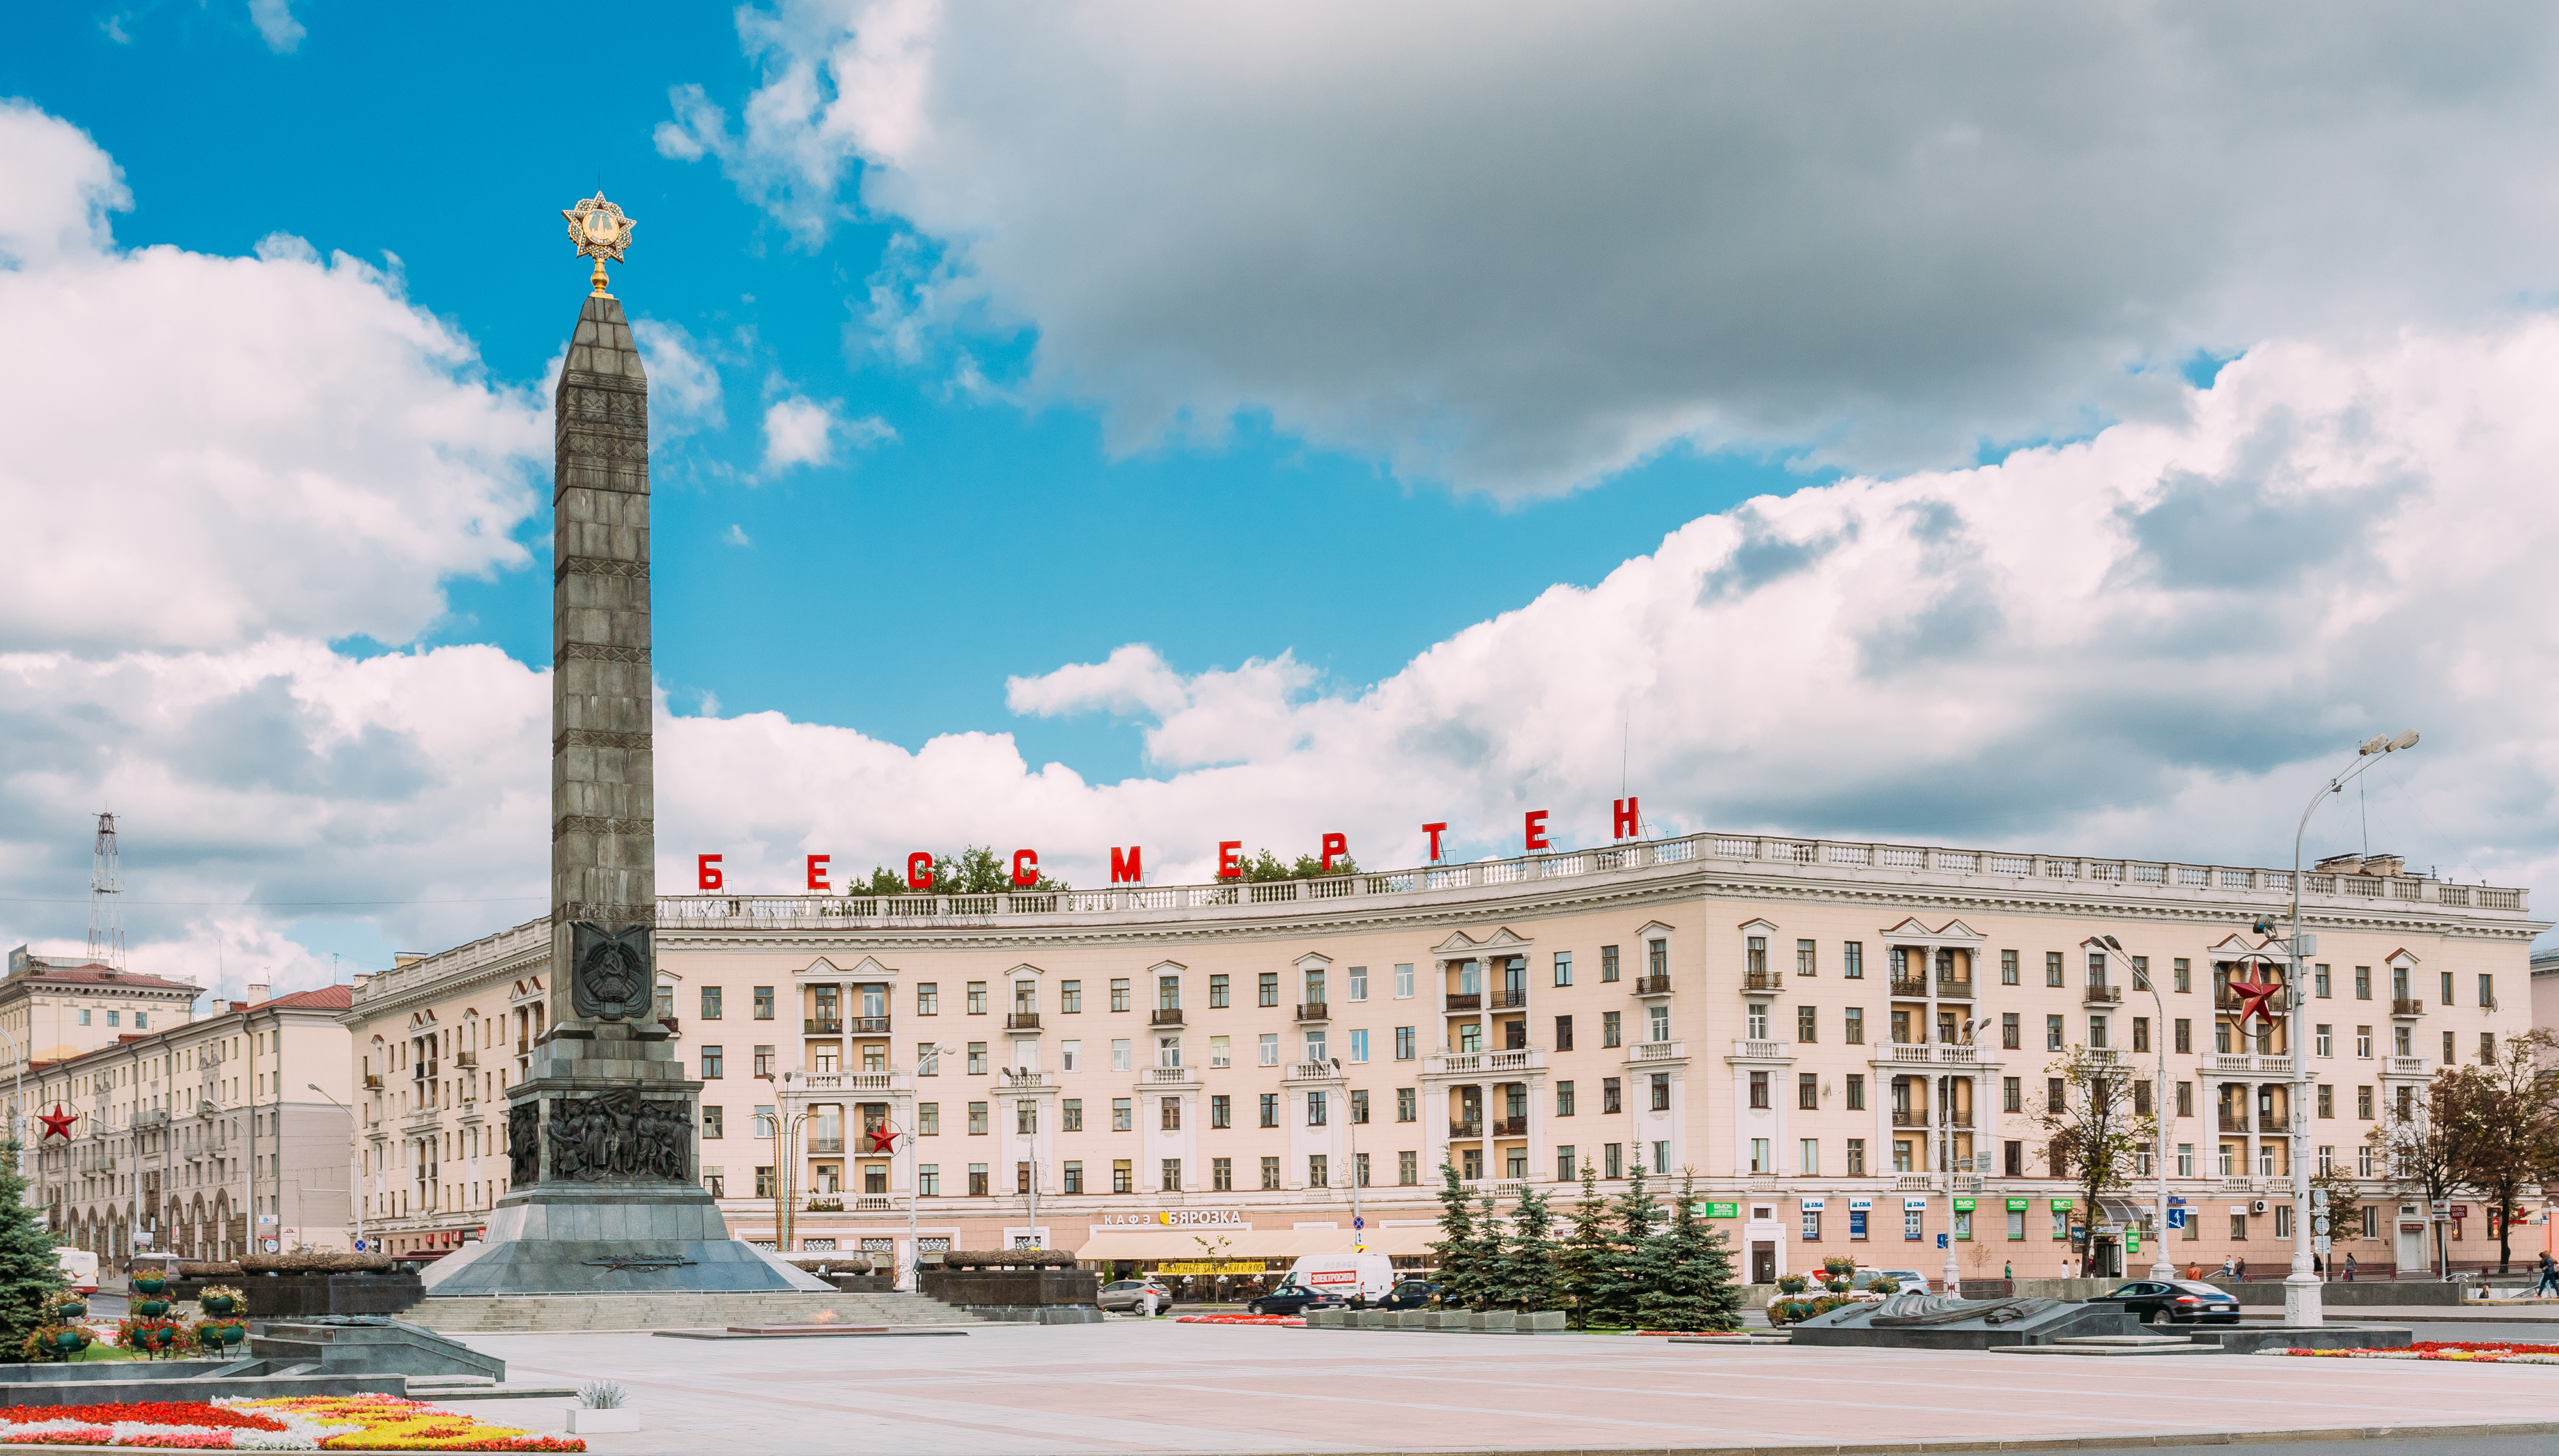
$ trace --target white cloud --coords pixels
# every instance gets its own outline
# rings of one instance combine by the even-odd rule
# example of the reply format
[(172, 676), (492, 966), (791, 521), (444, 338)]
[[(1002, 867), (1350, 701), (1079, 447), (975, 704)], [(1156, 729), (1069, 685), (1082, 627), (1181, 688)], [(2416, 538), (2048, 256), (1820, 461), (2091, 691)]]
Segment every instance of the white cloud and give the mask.
[(307, 34), (306, 28), (291, 14), (291, 0), (249, 0), (248, 9), (251, 21), (272, 52), (288, 55), (295, 51)]
[(720, 374), (709, 350), (680, 325), (652, 319), (635, 320), (631, 326), (640, 346), (649, 384), (649, 401), (653, 440), (675, 439), (697, 428), (724, 429), (726, 424)]
[(1282, 430), (1390, 460), (1401, 474), (1511, 494), (1569, 489), (1677, 443), (1777, 447), (1883, 469), (1972, 460), (1977, 443), (2081, 434), (2095, 421), (2175, 409), (2173, 362), (2277, 336), (2347, 341), (2363, 327), (2477, 327), (2558, 284), (2548, 240), (2559, 220), (2559, 17), (2543, 6), (2475, 6), (2455, 21), (2390, 7), (1998, 6), (1862, 10), (1658, 4), (1511, 9), (1497, 25), (1462, 4), (1188, 7), (1107, 2), (1020, 12), (903, 0), (790, 0), (741, 14), (741, 35), (764, 79), (734, 117), (697, 86), (679, 89), (661, 152), (712, 159), (808, 244), (857, 211), (904, 219), (931, 244), (898, 249), (858, 302), (894, 355), (965, 325), (1038, 331), (1027, 395), (1098, 403), (1122, 448), (1219, 429), (1238, 411), (1267, 411)]
[(750, 547), (754, 544), (748, 533), (738, 523), (731, 523), (720, 538), (726, 544), (742, 547)]
[(837, 401), (815, 401), (795, 395), (775, 401), (766, 410), (764, 421), (766, 444), (762, 468), (767, 475), (796, 466), (832, 464), (839, 442), (853, 450), (867, 449), (897, 437), (894, 428), (876, 415), (844, 419)]
[(131, 198), (113, 161), (77, 128), (23, 101), (0, 99), (0, 154), (9, 157), (9, 166), (0, 170), (0, 265), (32, 272), (92, 259), (112, 245), (108, 214), (131, 208)]

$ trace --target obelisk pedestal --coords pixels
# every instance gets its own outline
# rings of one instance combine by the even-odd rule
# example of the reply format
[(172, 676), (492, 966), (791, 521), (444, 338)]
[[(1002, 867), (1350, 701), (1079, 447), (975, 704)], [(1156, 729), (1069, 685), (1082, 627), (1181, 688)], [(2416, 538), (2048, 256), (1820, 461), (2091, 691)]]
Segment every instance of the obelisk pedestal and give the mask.
[(581, 254), (598, 257), (594, 290), (583, 305), (555, 393), (554, 623), (551, 853), (552, 944), (546, 1033), (531, 1055), (530, 1076), (507, 1090), (511, 1189), (492, 1210), (485, 1238), (427, 1266), (428, 1296), (827, 1291), (832, 1286), (735, 1238), (697, 1177), (698, 1094), (654, 1007), (656, 994), (647, 379), (620, 302), (606, 291), (602, 260), (620, 257), (632, 224), (601, 196), (566, 213)]

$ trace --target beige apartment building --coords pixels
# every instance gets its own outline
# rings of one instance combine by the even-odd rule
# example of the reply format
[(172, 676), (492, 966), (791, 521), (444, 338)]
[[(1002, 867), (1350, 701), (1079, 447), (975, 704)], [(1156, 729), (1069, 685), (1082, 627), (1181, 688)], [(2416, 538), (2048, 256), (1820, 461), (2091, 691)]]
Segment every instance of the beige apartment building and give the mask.
[(0, 979), (0, 1079), (16, 1078), (32, 1063), (60, 1062), (113, 1043), (127, 1034), (172, 1028), (189, 1020), (204, 988), (193, 983), (133, 972), (83, 958), (36, 956), (20, 946), (11, 951), (6, 976)]
[(342, 985), (270, 998), (254, 984), (248, 995), (197, 1020), (169, 1014), (166, 1030), (145, 1026), (116, 1033), (112, 1043), (55, 1062), (39, 1062), (26, 1076), (35, 1201), (45, 1208), (56, 1239), (117, 1261), (139, 1250), (173, 1251), (191, 1257), (229, 1258), (248, 1252), (348, 1246), (352, 1092), (344, 1015), (351, 989)]
[[(2129, 1229), (2156, 1240), (2148, 1187), (2084, 1210), (2044, 1161), (2038, 1123), (2056, 1059), (2081, 1046), (2124, 1065), (2146, 1108), (2164, 1055), (2176, 1261), (2282, 1263), (2291, 1249), (2288, 1125), (2299, 1095), (2317, 1159), (2370, 1177), (2365, 1223), (2339, 1231), (2335, 1253), (2371, 1267), (2418, 1260), (2426, 1231), (2369, 1165), (2363, 1134), (2445, 1063), (2476, 1057), (2531, 1024), (2525, 895), (2407, 874), (2387, 857), (2336, 861), (2304, 878), (2310, 1046), (2240, 1026), (2225, 981), (2266, 944), (2256, 925), (2289, 912), (2290, 874), (2260, 869), (1705, 833), (1598, 849), (1319, 880), (956, 897), (662, 896), (659, 1006), (702, 1083), (699, 1170), (739, 1237), (811, 1250), (865, 1248), (909, 1265), (916, 1250), (1035, 1241), (1101, 1261), (1240, 1270), (1352, 1243), (1415, 1260), (1426, 1254), (1441, 1164), (1506, 1201), (1530, 1184), (1568, 1201), (1585, 1164), (1612, 1188), (1639, 1166), (1654, 1178), (1691, 1176), (1755, 1276), (1805, 1266), (1828, 1252), (1936, 1272), (1944, 1234), (1966, 1271), (2060, 1274), (2089, 1243), (2111, 1264)], [(538, 922), (375, 976), (348, 1014), (367, 1089), (368, 1211), (396, 1248), (458, 1241), (507, 1188), (501, 1095), (536, 1037), (549, 941)], [(2455, 1254), (2490, 1248), (2484, 1214), (2454, 1223)]]

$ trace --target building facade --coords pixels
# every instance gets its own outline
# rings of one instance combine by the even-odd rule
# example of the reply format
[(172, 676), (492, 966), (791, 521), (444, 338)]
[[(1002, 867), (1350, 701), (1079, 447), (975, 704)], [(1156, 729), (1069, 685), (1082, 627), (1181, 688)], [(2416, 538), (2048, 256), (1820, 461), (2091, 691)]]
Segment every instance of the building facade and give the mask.
[[(2299, 1053), (2314, 1157), (2365, 1180), (2367, 1221), (2337, 1231), (2336, 1253), (2372, 1267), (2423, 1260), (2364, 1139), (2376, 1119), (2440, 1069), (2527, 1028), (2530, 921), (2522, 892), (2405, 876), (2386, 858), (2330, 865), (2304, 879), (2310, 1045), (2240, 1021), (2233, 992), (2292, 902), (2286, 871), (1709, 834), (1505, 860), (1318, 880), (960, 897), (661, 897), (659, 1008), (703, 1084), (698, 1169), (740, 1237), (808, 1250), (864, 1248), (885, 1255), (1035, 1240), (1101, 1261), (1234, 1269), (1350, 1243), (1411, 1258), (1427, 1251), (1441, 1164), (1506, 1201), (1527, 1184), (1569, 1200), (1586, 1166), (1611, 1190), (1639, 1166), (1652, 1179), (1691, 1177), (1757, 1276), (1849, 1252), (1863, 1262), (1938, 1269), (1944, 1234), (1966, 1271), (2043, 1275), (2121, 1258), (2125, 1229), (2156, 1238), (2149, 1182), (2086, 1210), (2041, 1151), (2056, 1061), (2079, 1050), (2123, 1067), (2146, 1110), (2164, 1057), (2176, 1261), (2280, 1263), (2290, 1256), (2290, 1122)], [(538, 1034), (539, 923), (376, 977), (349, 1014), (369, 1075), (382, 1078), (367, 1135), (400, 1174), (371, 1194), (394, 1238), (457, 1238), (506, 1187), (501, 1128), (456, 1139), (511, 1073), (458, 1062), (473, 1047), (510, 1070)]]
[(132, 972), (84, 959), (31, 956), (23, 946), (11, 951), (8, 972), (0, 981), (0, 1080), (18, 1077), (32, 1063), (61, 1062), (114, 1043), (128, 1035), (172, 1028), (189, 1020), (204, 989), (192, 983)]
[(189, 1257), (231, 1258), (245, 1252), (345, 1247), (353, 1211), (349, 1196), (353, 1101), (344, 1016), (351, 992), (343, 985), (268, 999), (263, 986), (249, 986), (250, 999), (164, 1030), (125, 1031), (112, 1044), (28, 1071), (24, 1090), (33, 1119), (33, 1192), (57, 1239), (115, 1261), (142, 1250), (173, 1251)]

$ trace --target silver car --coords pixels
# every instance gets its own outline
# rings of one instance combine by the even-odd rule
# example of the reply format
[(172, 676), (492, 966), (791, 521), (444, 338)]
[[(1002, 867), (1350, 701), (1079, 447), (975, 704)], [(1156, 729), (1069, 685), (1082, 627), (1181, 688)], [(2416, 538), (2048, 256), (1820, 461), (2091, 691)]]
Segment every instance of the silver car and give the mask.
[(1103, 1286), (1098, 1295), (1098, 1306), (1106, 1312), (1134, 1312), (1139, 1309), (1142, 1296), (1151, 1288), (1155, 1296), (1155, 1307), (1158, 1314), (1168, 1313), (1173, 1303), (1170, 1289), (1161, 1282), (1148, 1279), (1132, 1279), (1112, 1282)]

